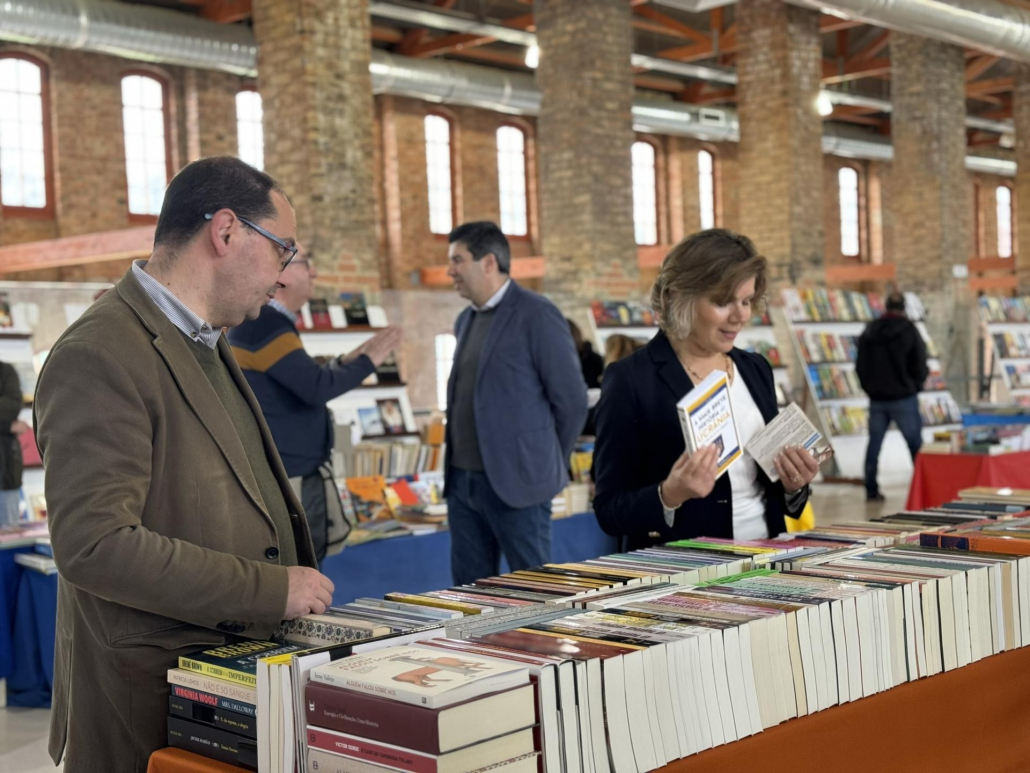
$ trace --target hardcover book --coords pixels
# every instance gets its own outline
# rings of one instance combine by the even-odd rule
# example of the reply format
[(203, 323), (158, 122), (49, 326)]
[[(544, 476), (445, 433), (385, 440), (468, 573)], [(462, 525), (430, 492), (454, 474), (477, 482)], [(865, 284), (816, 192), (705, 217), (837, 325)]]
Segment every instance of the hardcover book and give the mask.
[(250, 738), (256, 738), (257, 732), (255, 716), (231, 711), (203, 703), (178, 697), (173, 694), (168, 698), (169, 712), (170, 716), (175, 716), (232, 733)]
[(306, 646), (262, 641), (244, 641), (198, 652), (188, 656), (180, 656), (179, 661), (180, 668), (256, 688), (257, 684), (256, 672), (258, 659), (275, 655), (285, 654), (303, 650)]
[(722, 475), (742, 454), (731, 402), (729, 378), (725, 372), (717, 370), (711, 373), (680, 400), (677, 407), (687, 449), (692, 454), (702, 447), (713, 445), (718, 449), (718, 470), (717, 477)]

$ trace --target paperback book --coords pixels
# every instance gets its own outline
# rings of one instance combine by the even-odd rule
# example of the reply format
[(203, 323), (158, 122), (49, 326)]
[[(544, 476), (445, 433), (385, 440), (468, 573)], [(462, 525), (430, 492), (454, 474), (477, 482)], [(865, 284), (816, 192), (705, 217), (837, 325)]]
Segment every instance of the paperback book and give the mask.
[(718, 449), (718, 476), (722, 475), (742, 454), (731, 402), (729, 377), (724, 371), (715, 370), (676, 404), (688, 452), (692, 454), (702, 447), (713, 445)]

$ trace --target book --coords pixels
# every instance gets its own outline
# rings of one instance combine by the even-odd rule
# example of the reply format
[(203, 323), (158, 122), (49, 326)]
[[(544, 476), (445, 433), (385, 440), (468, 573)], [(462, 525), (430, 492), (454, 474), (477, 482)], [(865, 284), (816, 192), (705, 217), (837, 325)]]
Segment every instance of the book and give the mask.
[(179, 668), (256, 688), (257, 684), (256, 669), (257, 660), (264, 657), (295, 652), (306, 648), (302, 645), (294, 645), (263, 641), (244, 641), (198, 652), (185, 656), (179, 656)]
[(358, 325), (365, 326), (369, 325), (369, 320), (365, 297), (363, 293), (340, 293), (339, 298), (345, 314), (346, 320), (348, 325)]
[(359, 407), (357, 410), (358, 417), (361, 427), (362, 435), (368, 437), (385, 435), (386, 431), (379, 407)]
[(333, 327), (329, 311), (328, 300), (321, 298), (312, 298), (308, 305), (312, 322), (312, 328), (317, 330), (322, 329), (332, 329)]
[(749, 440), (745, 449), (773, 482), (777, 482), (779, 477), (773, 461), (786, 446), (799, 446), (808, 451), (817, 462), (821, 464), (832, 457), (833, 449), (824, 439), (820, 433), (796, 403), (792, 403)]
[(170, 684), (171, 696), (196, 703), (245, 715), (253, 718), (256, 713), (254, 704), (239, 701), (212, 693), (204, 692), (178, 684)]
[(728, 375), (724, 371), (715, 370), (683, 397), (676, 405), (688, 452), (692, 454), (702, 447), (713, 445), (718, 449), (718, 477), (725, 473), (733, 462), (742, 455), (730, 398)]
[(391, 353), (381, 364), (375, 367), (375, 371), (379, 385), (400, 384), (401, 380), (399, 370), (399, 366), (397, 362), (395, 353)]
[(440, 709), (430, 709), (316, 682), (310, 682), (305, 691), (307, 724), (395, 745), (430, 754), (442, 754), (532, 726), (536, 720), (535, 698), (532, 684), (486, 695)]
[(231, 682), (192, 671), (179, 668), (168, 669), (167, 678), (170, 685), (216, 696), (221, 699), (254, 707), (257, 702), (256, 688), (244, 684)]
[(382, 423), (385, 433), (390, 435), (403, 434), (407, 432), (406, 422), (402, 411), (400, 401), (396, 398), (377, 399), (377, 404)]
[(207, 704), (179, 697), (173, 694), (168, 698), (169, 715), (181, 717), (196, 723), (208, 726), (250, 738), (256, 738), (257, 732), (255, 716), (236, 712)]
[(281, 623), (273, 637), (277, 640), (315, 645), (338, 644), (366, 639), (391, 633), (388, 627), (339, 615), (323, 614), (321, 615), (308, 615)]
[[(308, 764), (307, 771), (315, 773), (383, 773), (384, 768), (380, 765), (344, 757), (318, 749), (310, 749), (307, 756)], [(469, 771), (467, 773), (537, 773), (539, 752), (532, 752)]]
[(332, 752), (344, 757), (372, 763), (389, 769), (413, 773), (462, 773), (491, 765), (535, 751), (532, 731), (524, 730), (442, 755), (430, 755), (393, 745), (378, 743), (361, 737), (344, 734), (308, 725), (307, 736), (309, 748)]
[(257, 741), (218, 729), (188, 721), (171, 715), (168, 719), (168, 742), (169, 746), (186, 750), (211, 759), (256, 770), (257, 766)]
[(434, 650), (416, 646), (386, 648), (326, 664), (312, 669), (311, 680), (418, 706), (439, 709), (492, 692), (529, 683), (528, 669), (472, 656), (447, 657)]

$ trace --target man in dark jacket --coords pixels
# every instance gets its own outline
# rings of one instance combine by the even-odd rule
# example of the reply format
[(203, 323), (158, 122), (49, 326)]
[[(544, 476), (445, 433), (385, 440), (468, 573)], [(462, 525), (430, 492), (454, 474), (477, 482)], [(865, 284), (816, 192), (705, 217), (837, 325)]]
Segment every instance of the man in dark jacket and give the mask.
[(21, 410), (23, 397), (18, 374), (14, 367), (8, 363), (0, 362), (0, 527), (14, 525), (19, 521), (19, 492), (22, 482), (22, 456), (18, 435), (29, 428), (17, 418)]
[(878, 459), (884, 437), (892, 420), (901, 431), (914, 459), (922, 444), (922, 424), (917, 397), (928, 375), (926, 346), (918, 329), (906, 316), (904, 295), (894, 291), (886, 300), (886, 312), (883, 317), (869, 324), (859, 339), (856, 368), (861, 387), (870, 397), (869, 438), (865, 466), (865, 478), (868, 500), (883, 501), (877, 482)]

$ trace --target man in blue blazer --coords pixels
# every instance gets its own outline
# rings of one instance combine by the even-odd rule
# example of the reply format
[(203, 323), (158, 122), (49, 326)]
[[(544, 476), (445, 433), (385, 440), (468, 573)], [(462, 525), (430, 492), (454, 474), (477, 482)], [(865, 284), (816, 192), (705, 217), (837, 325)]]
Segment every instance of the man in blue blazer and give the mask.
[(510, 249), (506, 238), (494, 222), (471, 222), (458, 227), (449, 235), (449, 274), (459, 294), (472, 302), (456, 321), (457, 346), (448, 388), (446, 488), (452, 544), (452, 575), (458, 585), (499, 573), (501, 552), (513, 571), (550, 561), (551, 533), (551, 499), (568, 484), (567, 463), (587, 413), (587, 394), (577, 353), (564, 317), (550, 301), (520, 287), (510, 279)]

